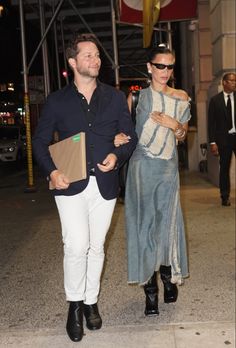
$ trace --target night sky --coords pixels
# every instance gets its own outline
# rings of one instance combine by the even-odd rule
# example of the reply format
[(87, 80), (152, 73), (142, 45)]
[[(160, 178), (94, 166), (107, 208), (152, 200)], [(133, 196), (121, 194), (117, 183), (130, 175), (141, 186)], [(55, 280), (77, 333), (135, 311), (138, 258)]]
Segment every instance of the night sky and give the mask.
[(9, 1), (0, 1), (1, 6), (3, 4), (5, 9), (3, 13), (2, 17), (0, 17), (0, 83), (9, 82), (16, 82), (20, 81), (21, 77), (20, 73), (22, 64), (21, 53), (20, 35), (19, 26), (19, 17), (18, 8), (13, 8), (9, 5)]
[[(18, 85), (23, 83), (22, 68), (22, 56), (21, 41), (20, 26), (19, 7), (10, 5), (9, 1), (0, 1), (0, 5), (4, 4), (6, 10), (0, 18), (0, 83), (14, 82)], [(27, 55), (27, 62), (29, 62), (39, 42), (40, 38), (39, 33), (39, 29), (34, 27), (32, 24), (26, 21), (25, 24), (26, 47)], [(37, 75), (39, 72), (39, 67), (40, 66), (39, 61), (41, 58), (40, 53), (32, 65), (32, 67), (29, 73)]]
[[(0, 83), (14, 82), (16, 88), (22, 89), (23, 84), (22, 63), (22, 55), (21, 40), (20, 25), (19, 6), (11, 6), (9, 1), (0, 1), (0, 5), (4, 4), (6, 8), (2, 17), (0, 17), (0, 74)], [(39, 25), (39, 21), (29, 21), (25, 20), (25, 36), (26, 44), (27, 63), (28, 65), (41, 39)], [(42, 54), (40, 49), (30, 68), (29, 75), (43, 75)], [(109, 74), (104, 67), (106, 64), (106, 58), (101, 51), (103, 63), (100, 73), (100, 79), (103, 81), (106, 77), (106, 82), (112, 84), (114, 81), (113, 72), (111, 72), (109, 67)], [(49, 50), (48, 53), (50, 68), (55, 70), (55, 59), (53, 50)], [(57, 82), (55, 79), (56, 74), (51, 74), (51, 80), (52, 88)], [(50, 40), (54, 40), (49, 35), (48, 38), (49, 46), (50, 44)], [(62, 78), (62, 84), (66, 82)], [(60, 63), (63, 67), (63, 62)], [(58, 58), (62, 59), (62, 56)], [(52, 43), (51, 47), (53, 47)]]
[[(10, 0), (0, 1), (0, 5), (4, 5), (5, 9), (3, 14), (0, 18), (0, 83), (14, 82), (16, 88), (22, 89), (23, 84), (22, 65), (22, 57), (21, 40), (20, 29), (19, 6), (10, 6)], [(40, 41), (40, 36), (39, 21), (25, 21), (26, 50), (27, 56), (27, 64), (29, 63)], [(40, 49), (31, 67), (28, 75), (42, 75), (42, 55)], [(100, 73), (100, 79), (106, 83), (113, 84), (114, 75), (109, 70), (109, 74), (104, 67), (108, 64), (104, 58), (103, 63)], [(179, 38), (178, 25), (173, 23), (174, 27), (173, 28), (174, 35), (173, 42), (175, 44), (176, 55), (180, 57), (180, 52), (178, 52), (179, 44)], [(181, 82), (181, 78), (178, 74), (181, 70), (179, 66), (177, 66), (180, 61), (180, 58), (176, 63), (177, 68), (175, 70), (176, 86), (178, 89)], [(50, 67), (55, 69), (53, 56), (53, 52), (49, 52)], [(108, 76), (112, 77), (112, 81), (108, 80)], [(55, 78), (55, 74), (53, 74), (54, 80)], [(51, 82), (55, 84), (55, 80)], [(105, 76), (106, 80), (102, 78)]]

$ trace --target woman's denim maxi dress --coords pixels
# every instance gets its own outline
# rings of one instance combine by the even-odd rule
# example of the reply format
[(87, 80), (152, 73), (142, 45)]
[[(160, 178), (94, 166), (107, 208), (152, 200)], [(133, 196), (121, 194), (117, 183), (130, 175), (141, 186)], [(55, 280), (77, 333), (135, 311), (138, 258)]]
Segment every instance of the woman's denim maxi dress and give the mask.
[(155, 110), (171, 116), (183, 124), (191, 118), (189, 104), (190, 103), (155, 91), (150, 87), (141, 91), (137, 108), (136, 126), (139, 142), (129, 162), (126, 186), (125, 203), (125, 212), (128, 254), (128, 283), (135, 283), (144, 284), (150, 279), (154, 272), (159, 270), (160, 265), (171, 265), (172, 271), (172, 282), (181, 284), (184, 277), (188, 277), (187, 255), (184, 226), (179, 194), (179, 178), (177, 146), (175, 136), (172, 130), (158, 125), (151, 120), (150, 113)]

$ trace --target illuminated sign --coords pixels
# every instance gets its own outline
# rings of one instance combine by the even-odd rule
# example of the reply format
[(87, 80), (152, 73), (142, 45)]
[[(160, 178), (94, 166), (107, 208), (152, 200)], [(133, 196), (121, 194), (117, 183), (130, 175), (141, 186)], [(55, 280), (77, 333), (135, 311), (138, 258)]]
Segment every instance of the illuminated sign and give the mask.
[(131, 85), (129, 88), (130, 91), (138, 91), (142, 89), (142, 87), (138, 85)]

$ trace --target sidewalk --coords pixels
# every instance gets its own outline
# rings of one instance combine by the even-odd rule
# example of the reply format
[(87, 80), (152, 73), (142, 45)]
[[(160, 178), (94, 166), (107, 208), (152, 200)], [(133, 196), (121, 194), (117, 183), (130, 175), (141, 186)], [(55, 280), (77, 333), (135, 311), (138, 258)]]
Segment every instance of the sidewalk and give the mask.
[(74, 343), (68, 340), (63, 330), (43, 329), (28, 331), (8, 331), (6, 334), (0, 333), (0, 347), (27, 348), (58, 348), (73, 347), (77, 346), (83, 348), (146, 348), (209, 348), (234, 347), (234, 332), (235, 328), (233, 323), (228, 323), (222, 322), (220, 323), (205, 323), (166, 325), (142, 325), (106, 327), (98, 332), (85, 332), (85, 336), (82, 341), (78, 343)]
[(85, 328), (85, 338), (79, 343), (72, 343), (67, 337), (64, 329), (67, 313), (67, 306), (64, 296), (62, 266), (62, 246), (58, 216), (54, 202), (41, 178), (37, 178), (38, 192), (27, 194), (23, 193), (25, 176), (9, 178), (8, 183), (0, 188), (0, 221), (1, 225), (0, 236), (0, 296), (1, 300), (0, 313), (0, 347), (22, 348), (26, 347), (35, 348), (72, 347), (133, 348), (208, 348), (235, 347), (235, 230), (235, 196), (231, 198), (232, 203), (231, 207), (221, 207), (219, 198), (218, 189), (214, 187), (199, 173), (182, 173), (181, 197), (188, 239), (190, 276), (180, 288), (178, 302), (171, 304), (163, 304), (163, 288), (160, 282), (159, 308), (160, 316), (148, 319), (144, 315), (144, 297), (142, 289), (136, 286), (127, 285), (126, 276), (126, 250), (124, 228), (124, 205), (117, 204), (106, 244), (106, 260), (103, 275), (99, 306), (103, 321), (103, 327), (100, 331), (91, 332)]

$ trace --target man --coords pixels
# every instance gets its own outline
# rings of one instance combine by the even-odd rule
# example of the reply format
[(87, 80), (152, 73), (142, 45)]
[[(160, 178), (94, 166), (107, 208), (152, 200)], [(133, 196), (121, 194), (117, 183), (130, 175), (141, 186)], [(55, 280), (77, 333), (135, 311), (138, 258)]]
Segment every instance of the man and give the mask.
[(230, 206), (230, 165), (233, 151), (236, 156), (236, 119), (235, 115), (236, 103), (236, 74), (232, 72), (224, 74), (223, 79), (222, 78), (223, 91), (212, 97), (209, 104), (208, 117), (208, 130), (210, 146), (210, 149), (213, 155), (218, 156), (219, 154), (220, 164), (219, 184), (222, 203), (223, 206)]
[[(103, 84), (97, 80), (101, 63), (97, 44), (93, 36), (79, 35), (68, 47), (66, 53), (68, 61), (74, 75), (74, 82), (49, 96), (42, 112), (33, 140), (34, 155), (39, 165), (50, 179), (55, 188), (54, 193), (62, 227), (62, 235), (64, 246), (64, 282), (67, 301), (70, 303), (66, 328), (68, 335), (72, 341), (80, 341), (83, 336), (83, 315), (85, 316), (87, 328), (91, 330), (101, 329), (102, 321), (99, 313), (97, 303), (100, 285), (100, 280), (104, 259), (104, 243), (106, 234), (109, 228), (119, 189), (118, 169), (130, 156), (136, 146), (137, 138), (133, 127), (126, 100), (125, 95), (113, 87)], [(54, 131), (57, 131), (60, 141), (82, 131), (86, 134), (87, 179), (69, 184), (67, 177), (57, 169), (49, 154), (48, 147), (52, 139)], [(129, 141), (117, 149), (113, 143), (115, 135), (121, 132), (131, 135)]]

